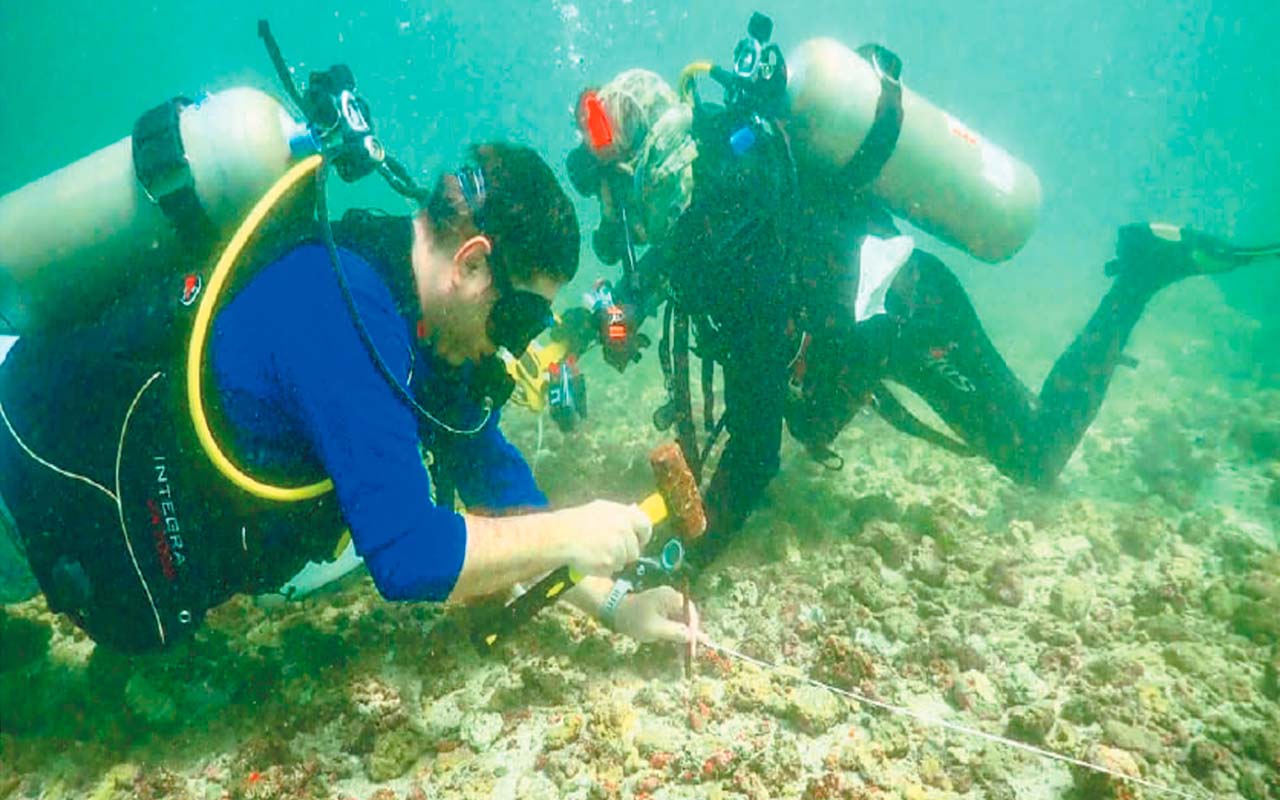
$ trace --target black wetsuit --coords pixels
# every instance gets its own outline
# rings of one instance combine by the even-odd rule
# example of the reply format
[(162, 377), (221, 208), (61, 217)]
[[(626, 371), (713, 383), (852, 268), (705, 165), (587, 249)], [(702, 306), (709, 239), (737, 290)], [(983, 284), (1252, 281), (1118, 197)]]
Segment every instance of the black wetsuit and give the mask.
[[(852, 326), (844, 308), (824, 334), (816, 333), (806, 359), (805, 393), (789, 408), (788, 423), (799, 439), (818, 449), (828, 443), (861, 405), (871, 401), (891, 423), (908, 430), (920, 423), (898, 405), (883, 382), (895, 381), (922, 397), (960, 439), (954, 449), (986, 457), (1004, 474), (1021, 483), (1047, 486), (1057, 477), (1096, 415), (1126, 342), (1154, 290), (1122, 279), (1114, 284), (1085, 328), (1058, 360), (1036, 396), (1017, 378), (991, 342), (959, 280), (938, 258), (918, 248), (892, 284), (886, 302), (887, 314)], [(919, 431), (938, 442), (931, 428)]]
[[(828, 198), (853, 196), (847, 189), (800, 185), (781, 137), (739, 154), (725, 144), (740, 123), (727, 114), (701, 125), (693, 201), (666, 239), (642, 258), (641, 272), (696, 322), (698, 353), (724, 366), (727, 443), (706, 495), (711, 527), (706, 552), (744, 522), (778, 468), (783, 424), (814, 453), (822, 453), (857, 410), (871, 403), (895, 426), (960, 451), (983, 456), (1016, 482), (1041, 485), (1054, 481), (1096, 415), (1126, 343), (1147, 301), (1161, 285), (1137, 278), (1117, 280), (1081, 334), (1056, 363), (1038, 397), (1019, 381), (990, 341), (957, 277), (936, 257), (917, 248), (892, 281), (883, 314), (856, 323), (852, 302), (859, 278), (858, 247), (866, 235), (894, 236), (892, 220), (870, 203), (828, 203)], [(926, 400), (960, 440), (941, 434), (908, 414), (885, 388), (884, 381), (899, 382)]]

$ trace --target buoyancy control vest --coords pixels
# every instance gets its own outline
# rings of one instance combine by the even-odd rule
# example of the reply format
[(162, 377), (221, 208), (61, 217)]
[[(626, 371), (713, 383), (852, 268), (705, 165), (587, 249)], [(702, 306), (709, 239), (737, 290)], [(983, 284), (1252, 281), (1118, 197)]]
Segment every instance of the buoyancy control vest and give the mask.
[[(291, 504), (262, 499), (233, 485), (212, 464), (197, 438), (186, 398), (186, 349), (199, 297), (208, 276), (198, 270), (138, 287), (115, 302), (92, 323), (23, 337), (0, 368), (0, 467), (0, 485), (26, 544), (28, 558), (52, 609), (66, 613), (97, 641), (131, 653), (164, 647), (188, 637), (208, 611), (238, 593), (274, 592), (308, 563), (331, 559), (345, 526), (333, 492)], [(387, 254), (402, 251), (399, 240), (374, 253), (369, 236), (350, 235), (340, 222), (334, 232), (344, 247), (355, 249), (387, 279), (395, 275)], [(261, 265), (301, 240), (296, 236), (260, 249), (250, 260)], [(215, 434), (222, 428), (215, 393), (206, 391), (205, 402)], [(306, 476), (258, 474), (254, 476), (279, 484), (296, 485)], [(216, 437), (225, 449), (228, 437)]]
[[(646, 253), (640, 264), (641, 284), (663, 287), (671, 300), (664, 318), (659, 354), (669, 390), (668, 402), (654, 416), (661, 429), (674, 426), (689, 463), (697, 475), (723, 423), (715, 416), (714, 364), (727, 365), (733, 354), (732, 339), (741, 339), (746, 326), (767, 325), (767, 318), (782, 320), (795, 309), (796, 295), (790, 243), (799, 203), (795, 171), (784, 132), (775, 122), (748, 108), (699, 103), (694, 107), (692, 133), (698, 153), (692, 164), (694, 180), (690, 205), (676, 222), (669, 237)], [(691, 331), (697, 334), (694, 350), (702, 361), (703, 425), (709, 440), (700, 448), (692, 418), (688, 357)], [(779, 337), (776, 347), (787, 348)]]

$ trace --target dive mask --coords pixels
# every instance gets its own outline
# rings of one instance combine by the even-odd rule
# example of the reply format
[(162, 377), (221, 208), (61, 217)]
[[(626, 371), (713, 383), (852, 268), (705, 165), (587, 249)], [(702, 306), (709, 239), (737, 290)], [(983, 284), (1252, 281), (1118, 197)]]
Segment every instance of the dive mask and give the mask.
[(524, 353), (532, 340), (555, 322), (550, 302), (545, 297), (533, 292), (517, 289), (507, 282), (499, 287), (499, 295), (490, 312), (487, 324), (488, 336), (495, 345), (505, 349), (514, 356), (518, 357)]

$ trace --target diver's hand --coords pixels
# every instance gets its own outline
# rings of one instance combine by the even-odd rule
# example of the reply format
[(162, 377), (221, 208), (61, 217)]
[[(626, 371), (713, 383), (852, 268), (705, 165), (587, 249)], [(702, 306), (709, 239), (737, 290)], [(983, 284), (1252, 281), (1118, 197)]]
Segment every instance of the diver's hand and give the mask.
[(571, 568), (583, 575), (611, 576), (637, 560), (652, 536), (652, 524), (647, 515), (636, 506), (598, 500), (587, 504), (555, 512), (565, 546), (565, 560)]
[(670, 586), (662, 586), (628, 596), (618, 605), (614, 621), (615, 630), (640, 642), (663, 641), (687, 645), (698, 636), (698, 615), (693, 603), (689, 604), (689, 624), (685, 624), (685, 604), (683, 595)]

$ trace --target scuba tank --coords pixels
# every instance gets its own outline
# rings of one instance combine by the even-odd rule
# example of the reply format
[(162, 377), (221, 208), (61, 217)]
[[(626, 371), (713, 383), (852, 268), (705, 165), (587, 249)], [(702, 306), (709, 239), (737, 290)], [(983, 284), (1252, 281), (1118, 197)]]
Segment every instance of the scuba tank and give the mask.
[(828, 37), (807, 41), (791, 53), (787, 84), (790, 119), (789, 128), (799, 168), (822, 172), (841, 171), (840, 188), (854, 193), (865, 188), (900, 217), (982, 261), (994, 263), (1008, 259), (1024, 245), (1033, 231), (1041, 202), (1041, 184), (1032, 169), (900, 83), (901, 62), (886, 49), (873, 45), (854, 51)]
[[(311, 73), (304, 92), (298, 88), (265, 19), (257, 29), (289, 100), (302, 116), (297, 120), (279, 101), (256, 89), (236, 88), (210, 95), (197, 103), (178, 97), (141, 115), (130, 136), (0, 199), (0, 333), (21, 334), (92, 321), (114, 300), (140, 281), (169, 279), (191, 265), (203, 268), (223, 248), (257, 203), (280, 187), (304, 159), (319, 155), (348, 183), (378, 172), (397, 193), (420, 202), (426, 195), (399, 161), (387, 154), (373, 131), (368, 104), (356, 91), (354, 76), (345, 64)], [(263, 222), (258, 220), (251, 227), (255, 233)]]
[(281, 177), (294, 161), (319, 150), (305, 123), (296, 121), (276, 99), (253, 88), (234, 88), (212, 94), (195, 103), (178, 98), (141, 115), (130, 136), (0, 198), (0, 333), (23, 333), (89, 321), (136, 282), (161, 279), (176, 271), (172, 264), (210, 253), (226, 238), (256, 200)]

